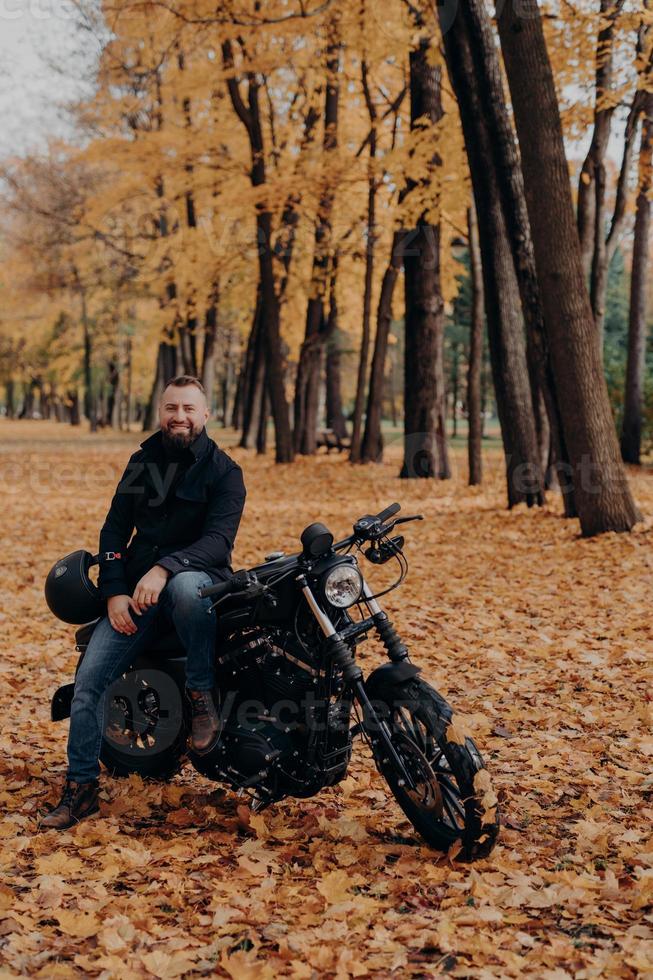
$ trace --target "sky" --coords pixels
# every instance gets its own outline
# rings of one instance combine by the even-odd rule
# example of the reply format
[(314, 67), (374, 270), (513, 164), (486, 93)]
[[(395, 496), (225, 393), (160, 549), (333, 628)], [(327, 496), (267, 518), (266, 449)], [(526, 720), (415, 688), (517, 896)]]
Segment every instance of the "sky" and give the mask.
[[(43, 150), (49, 138), (67, 136), (72, 132), (64, 110), (65, 104), (80, 98), (89, 91), (86, 79), (99, 49), (97, 40), (79, 29), (74, 0), (0, 0), (0, 157)], [(620, 163), (623, 121), (616, 116), (608, 152), (617, 167)], [(572, 157), (578, 159), (584, 154), (590, 133), (586, 139), (568, 149)], [(578, 92), (578, 97), (587, 98), (586, 94)]]
[(67, 102), (81, 97), (85, 90), (83, 78), (88, 62), (80, 46), (84, 39), (77, 29), (72, 5), (62, 0), (0, 0), (0, 156), (42, 149), (50, 136), (64, 136), (69, 132), (62, 106)]

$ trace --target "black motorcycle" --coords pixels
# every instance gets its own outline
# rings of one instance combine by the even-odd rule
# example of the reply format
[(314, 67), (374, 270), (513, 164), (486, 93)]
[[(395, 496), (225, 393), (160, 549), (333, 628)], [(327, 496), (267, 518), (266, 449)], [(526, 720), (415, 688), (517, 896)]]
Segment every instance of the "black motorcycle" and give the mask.
[[(463, 736), (452, 722), (452, 708), (423, 678), (377, 599), (401, 584), (407, 571), (403, 536), (393, 534), (396, 526), (422, 517), (395, 517), (401, 507), (394, 503), (380, 513), (357, 519), (351, 535), (335, 544), (332, 533), (320, 522), (307, 526), (301, 536), (302, 552), (288, 556), (280, 552), (266, 556), (265, 563), (199, 591), (203, 597), (213, 597), (218, 627), (216, 699), (223, 724), (220, 740), (207, 754), (186, 753), (191, 721), (185, 691), (185, 655), (175, 632), (164, 633), (107, 691), (101, 759), (111, 774), (170, 779), (186, 754), (197, 771), (252, 797), (252, 809), (259, 810), (286, 797), (309, 798), (347, 776), (354, 738), (360, 737), (370, 745), (375, 764), (410, 822), (428, 844), (445, 852), (453, 846), (464, 859), (482, 858), (491, 851), (499, 831), (498, 807), (482, 757), (471, 738)], [(356, 553), (362, 552), (372, 564), (399, 563), (398, 579), (376, 596), (362, 575)], [(382, 642), (389, 660), (365, 677), (356, 658), (357, 647), (374, 631)], [(69, 717), (74, 684), (67, 684), (56, 692), (52, 701), (52, 720)], [(89, 623), (75, 633), (81, 662), (95, 623)]]

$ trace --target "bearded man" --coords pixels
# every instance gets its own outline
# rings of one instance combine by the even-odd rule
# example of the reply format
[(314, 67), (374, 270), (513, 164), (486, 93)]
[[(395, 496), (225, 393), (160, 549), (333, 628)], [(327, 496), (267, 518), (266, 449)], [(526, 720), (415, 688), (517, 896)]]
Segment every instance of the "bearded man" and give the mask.
[(181, 376), (167, 382), (159, 403), (159, 429), (131, 458), (116, 491), (100, 535), (100, 593), (107, 601), (107, 614), (95, 627), (75, 680), (68, 743), (68, 771), (61, 801), (41, 820), (41, 828), (64, 830), (98, 810), (99, 757), (104, 728), (105, 691), (152, 641), (163, 615), (174, 626), (186, 652), (186, 690), (192, 713), (191, 749), (200, 754), (210, 751), (220, 736), (220, 719), (213, 699), (216, 623), (210, 600), (199, 598), (198, 589), (227, 578), (231, 574), (230, 559), (246, 496), (241, 468), (210, 439), (205, 428), (209, 413), (204, 389), (197, 377)]

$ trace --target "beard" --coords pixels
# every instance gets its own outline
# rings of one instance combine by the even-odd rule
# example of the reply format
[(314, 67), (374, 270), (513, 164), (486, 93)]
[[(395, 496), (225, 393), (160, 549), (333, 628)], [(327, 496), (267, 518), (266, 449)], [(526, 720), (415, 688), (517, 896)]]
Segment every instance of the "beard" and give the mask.
[(189, 448), (192, 443), (200, 433), (202, 428), (190, 422), (188, 428), (174, 427), (174, 428), (169, 425), (161, 429), (163, 446), (166, 450), (174, 452), (180, 452)]

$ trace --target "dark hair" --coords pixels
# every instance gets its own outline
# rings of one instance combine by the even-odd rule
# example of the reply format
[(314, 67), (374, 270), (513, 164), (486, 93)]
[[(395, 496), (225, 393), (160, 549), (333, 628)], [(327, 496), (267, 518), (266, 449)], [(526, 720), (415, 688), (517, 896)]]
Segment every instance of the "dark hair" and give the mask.
[(197, 377), (189, 375), (179, 375), (167, 381), (164, 386), (162, 393), (169, 387), (172, 386), (180, 387), (193, 386), (197, 388), (206, 396), (206, 392), (201, 382)]

